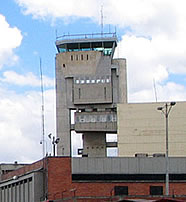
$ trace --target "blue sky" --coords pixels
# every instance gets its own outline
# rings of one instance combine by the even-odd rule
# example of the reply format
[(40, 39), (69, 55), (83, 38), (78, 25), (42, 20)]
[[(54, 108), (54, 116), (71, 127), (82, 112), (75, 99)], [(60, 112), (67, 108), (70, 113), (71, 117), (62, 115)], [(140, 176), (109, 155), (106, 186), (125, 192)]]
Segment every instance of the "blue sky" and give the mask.
[[(42, 157), (42, 147), (39, 143), (41, 139), (41, 102), (40, 83), (39, 58), (42, 58), (42, 66), (44, 77), (45, 115), (45, 130), (46, 136), (50, 133), (55, 134), (55, 58), (56, 50), (55, 45), (56, 29), (58, 36), (65, 34), (94, 33), (100, 32), (101, 13), (100, 11), (102, 6), (103, 12), (104, 31), (115, 31), (116, 27), (119, 40), (116, 52), (115, 57), (123, 57), (127, 59), (128, 86), (128, 102), (150, 102), (155, 101), (154, 80), (156, 88), (158, 101), (185, 101), (186, 95), (186, 27), (185, 0), (117, 0), (117, 3), (113, 0), (7, 0), (1, 2), (0, 11), (0, 110), (0, 162), (12, 162), (16, 160), (19, 162), (30, 162), (38, 159)], [(74, 137), (74, 148), (79, 144), (79, 136)], [(51, 144), (47, 139), (47, 149), (51, 153)]]

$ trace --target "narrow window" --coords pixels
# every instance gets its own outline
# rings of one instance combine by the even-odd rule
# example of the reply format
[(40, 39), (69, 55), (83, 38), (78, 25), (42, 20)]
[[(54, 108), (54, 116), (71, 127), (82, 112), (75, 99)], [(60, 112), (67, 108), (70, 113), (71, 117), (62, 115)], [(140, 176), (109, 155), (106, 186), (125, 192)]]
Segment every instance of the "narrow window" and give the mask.
[(104, 97), (106, 100), (106, 87), (104, 87)]
[(150, 195), (163, 195), (163, 186), (150, 186)]
[(65, 64), (63, 64), (63, 68), (65, 68)]
[(88, 53), (87, 55), (87, 61), (89, 58)]
[(101, 81), (102, 80), (98, 79), (97, 78), (96, 83), (100, 83)]
[(86, 83), (89, 84), (90, 82), (89, 78), (88, 80), (87, 78)]
[(71, 55), (71, 61), (73, 61), (73, 55)]
[(128, 195), (128, 186), (115, 186), (114, 189), (114, 194), (117, 195)]
[(86, 83), (85, 82), (85, 80), (83, 79), (79, 82), (82, 84)]
[(81, 55), (81, 60), (83, 60), (83, 55)]
[(110, 81), (110, 79), (108, 77), (106, 80), (106, 83), (109, 83)]
[(79, 100), (81, 97), (81, 89), (79, 87)]
[(76, 60), (78, 60), (78, 55), (76, 55)]

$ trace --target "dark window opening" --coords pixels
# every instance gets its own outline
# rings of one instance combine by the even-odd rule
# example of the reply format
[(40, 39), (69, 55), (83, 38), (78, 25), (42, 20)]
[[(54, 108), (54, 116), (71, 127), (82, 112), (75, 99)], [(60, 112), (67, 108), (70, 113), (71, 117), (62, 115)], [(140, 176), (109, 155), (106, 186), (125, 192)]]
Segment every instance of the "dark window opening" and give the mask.
[(78, 45), (78, 43), (70, 43), (72, 44), (67, 44), (67, 48), (69, 52), (76, 51), (78, 51), (79, 50)]
[(76, 60), (78, 60), (78, 55), (76, 55)]
[(128, 195), (128, 186), (115, 186), (114, 189), (114, 194), (117, 195)]
[(71, 61), (73, 61), (73, 55), (71, 55)]
[(94, 42), (92, 45), (93, 48), (98, 48), (102, 47), (102, 42)]
[(65, 64), (63, 64), (63, 68), (65, 68)]
[(163, 195), (163, 186), (150, 186), (150, 195)]
[(83, 60), (83, 55), (81, 55), (81, 60)]
[(87, 61), (89, 58), (87, 54), (87, 56)]
[(104, 97), (106, 100), (106, 87), (104, 87)]
[(79, 100), (81, 97), (81, 89), (79, 87)]

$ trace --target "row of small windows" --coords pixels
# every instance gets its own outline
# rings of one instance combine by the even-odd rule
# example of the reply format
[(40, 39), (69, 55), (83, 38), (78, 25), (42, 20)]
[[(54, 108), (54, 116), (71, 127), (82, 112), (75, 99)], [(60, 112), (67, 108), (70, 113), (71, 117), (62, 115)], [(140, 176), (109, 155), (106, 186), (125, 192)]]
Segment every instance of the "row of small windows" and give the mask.
[(78, 55), (79, 54), (75, 55), (71, 55), (70, 57), (71, 61), (76, 60), (76, 61), (81, 60), (88, 60), (89, 59), (89, 55), (88, 54), (86, 55), (82, 55), (84, 54)]
[[(114, 189), (114, 195), (128, 195), (128, 186), (115, 186)], [(150, 186), (149, 189), (149, 194), (152, 195), (163, 195), (163, 186)]]
[(85, 115), (76, 116), (75, 121), (77, 123), (88, 123), (93, 122), (91, 123), (100, 122), (116, 122), (117, 120), (116, 114), (99, 115), (87, 115), (89, 114)]
[(89, 84), (104, 83), (110, 83), (111, 81), (110, 77), (108, 76), (109, 77), (94, 78), (79, 78), (75, 79), (75, 83), (78, 84)]

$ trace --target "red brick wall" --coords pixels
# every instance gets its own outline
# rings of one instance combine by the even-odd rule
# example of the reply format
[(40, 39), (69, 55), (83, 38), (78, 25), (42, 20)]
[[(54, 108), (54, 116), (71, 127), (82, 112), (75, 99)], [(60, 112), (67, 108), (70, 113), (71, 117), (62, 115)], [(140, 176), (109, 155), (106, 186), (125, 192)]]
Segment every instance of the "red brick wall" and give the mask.
[[(71, 158), (67, 157), (62, 158), (58, 157), (54, 158), (49, 158), (48, 161), (48, 188), (49, 198), (51, 199), (55, 199), (64, 197), (73, 196), (74, 192), (73, 190), (76, 189), (75, 194), (77, 196), (109, 196), (113, 195), (113, 190), (114, 186), (128, 186), (129, 195), (149, 195), (149, 187), (153, 185), (156, 186), (165, 186), (165, 184), (163, 183), (158, 183), (152, 182), (150, 183), (144, 182), (137, 183), (139, 182), (124, 182), (120, 183), (110, 182), (111, 183), (97, 182), (92, 183), (86, 182), (72, 182), (71, 173)], [(186, 182), (184, 183), (170, 183), (170, 195), (174, 194), (177, 195), (186, 195)]]
[(27, 165), (16, 170), (5, 174), (3, 174), (1, 179), (4, 180), (12, 178), (14, 176), (20, 176), (35, 170), (37, 170), (44, 167), (43, 166), (44, 162), (46, 162), (46, 159), (42, 160), (44, 159), (40, 160), (32, 164)]

